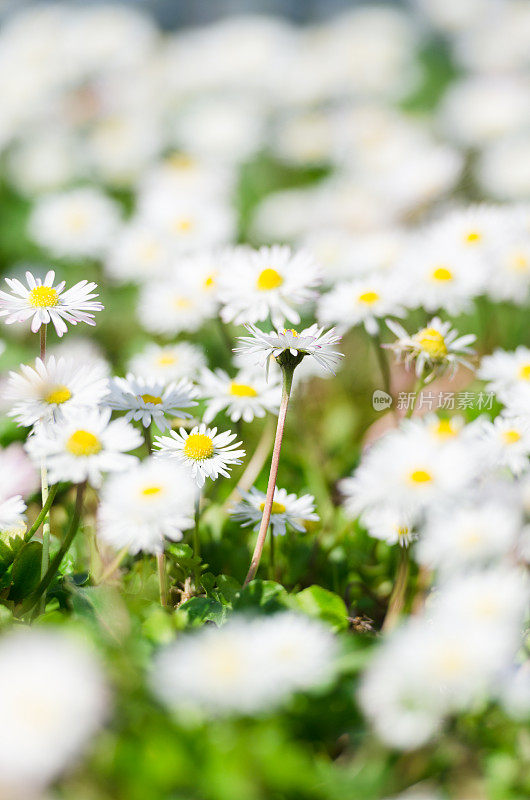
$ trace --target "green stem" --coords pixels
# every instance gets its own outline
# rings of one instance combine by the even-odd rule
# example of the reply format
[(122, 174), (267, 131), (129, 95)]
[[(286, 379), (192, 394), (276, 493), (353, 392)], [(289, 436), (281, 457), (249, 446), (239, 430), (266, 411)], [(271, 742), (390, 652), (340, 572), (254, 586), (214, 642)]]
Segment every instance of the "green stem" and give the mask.
[(25, 541), (28, 542), (43, 522), (43, 521), (47, 516), (52, 505), (58, 488), (57, 483), (50, 488), (46, 501), (37, 517), (25, 535)]
[(378, 331), (372, 335), (371, 339), (373, 343), (385, 391), (388, 395), (392, 396), (390, 367), (382, 346), (380, 332)]
[(151, 424), (147, 427), (143, 427), (144, 440), (146, 445), (148, 455), (151, 455), (153, 451), (152, 447)]
[(413, 392), (414, 397), (413, 401), (407, 411), (405, 418), (410, 419), (413, 415), (414, 411), (416, 407), (416, 402), (419, 398), (426, 383), (424, 376), (420, 376), (416, 381)]
[(270, 535), (270, 549), (269, 572), (269, 576), (270, 580), (275, 581), (275, 539), (271, 526)]
[(63, 559), (70, 547), (77, 532), (81, 516), (86, 482), (77, 485), (76, 503), (70, 526), (58, 552), (53, 559), (45, 575), (41, 580), (33, 595), (29, 598), (28, 605), (22, 610), (27, 611), (40, 602), (40, 600), (45, 594), (49, 586), (55, 577), (61, 565)]
[(197, 562), (195, 566), (195, 587), (197, 591), (199, 587), (201, 570), (200, 567), (200, 556), (201, 552), (200, 541), (199, 523), (200, 519), (200, 512), (201, 494), (199, 490), (195, 502), (195, 521), (193, 533), (193, 549), (195, 558)]
[(408, 579), (410, 568), (410, 558), (408, 545), (400, 547), (400, 556), (394, 584), (390, 598), (386, 615), (382, 627), (382, 631), (388, 632), (395, 628), (398, 622), (404, 606)]
[[(50, 524), (49, 515), (45, 514), (42, 521), (42, 545), (41, 568), (40, 578), (43, 579), (49, 567), (50, 533)], [(49, 489), (46, 465), (43, 458), (41, 461), (40, 471), (41, 477), (41, 496), (43, 508), (47, 504)], [(47, 325), (43, 324), (40, 328), (40, 358), (44, 363), (46, 356), (46, 347)], [(44, 611), (45, 601), (45, 593), (41, 600), (41, 611)]]
[(161, 553), (156, 555), (159, 585), (161, 607), (166, 607), (168, 604), (168, 586), (165, 554)]

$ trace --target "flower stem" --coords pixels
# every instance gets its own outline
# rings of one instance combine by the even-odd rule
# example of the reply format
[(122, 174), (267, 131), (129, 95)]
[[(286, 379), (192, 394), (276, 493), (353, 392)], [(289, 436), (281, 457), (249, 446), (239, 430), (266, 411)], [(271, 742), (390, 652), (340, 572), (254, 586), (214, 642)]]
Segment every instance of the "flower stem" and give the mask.
[(195, 504), (195, 521), (193, 533), (193, 549), (194, 555), (197, 560), (197, 563), (195, 567), (195, 589), (198, 590), (200, 581), (200, 537), (199, 529), (200, 513), (201, 493), (199, 489), (196, 497)]
[(24, 611), (28, 611), (35, 605), (39, 606), (40, 602), (57, 573), (64, 557), (68, 551), (78, 530), (82, 509), (86, 482), (77, 485), (77, 490), (75, 506), (70, 526), (58, 552), (53, 559), (46, 573), (40, 582), (32, 596), (29, 599), (29, 605), (24, 607)]
[(128, 548), (124, 546), (117, 555), (102, 573), (97, 582), (98, 585), (106, 581), (110, 577), (114, 574), (121, 564), (124, 558), (128, 552)]
[[(47, 513), (43, 516), (42, 527), (42, 547), (41, 570), (41, 579), (43, 579), (49, 567), (50, 531), (50, 523), (49, 514)], [(49, 493), (49, 488), (47, 474), (47, 470), (44, 459), (41, 459), (40, 471), (41, 477), (41, 495), (43, 507), (46, 507)], [(46, 348), (47, 326), (45, 323), (40, 326), (40, 357), (43, 362), (46, 356)], [(45, 606), (45, 591), (41, 599), (40, 606), (40, 610), (43, 611)]]
[(279, 462), (286, 417), (290, 396), (295, 365), (289, 365), (281, 364), (283, 376), (282, 398), (279, 411), (267, 490), (263, 513), (256, 544), (244, 585), (248, 584), (255, 577), (261, 558), (270, 520)]
[(378, 331), (371, 336), (371, 337), (375, 350), (376, 356), (381, 374), (385, 391), (388, 395), (392, 396), (391, 383), (391, 376), (390, 367), (385, 353), (382, 346), (380, 332)]
[(143, 427), (144, 440), (146, 445), (148, 455), (152, 455), (152, 443), (151, 428), (151, 424), (147, 427)]
[(161, 553), (156, 555), (160, 595), (160, 602), (162, 607), (166, 607), (168, 604), (168, 586), (165, 554)]
[(275, 537), (271, 528), (270, 537), (270, 549), (269, 572), (269, 579), (275, 581)]
[(394, 629), (397, 624), (404, 606), (410, 566), (410, 561), (409, 548), (403, 545), (400, 549), (400, 556), (394, 584), (390, 598), (386, 615), (382, 627), (382, 631), (388, 632)]
[(33, 535), (38, 529), (48, 514), (56, 494), (58, 487), (57, 483), (50, 488), (46, 501), (38, 515), (24, 537), (26, 542), (30, 541)]
[(261, 436), (254, 452), (236, 487), (231, 493), (223, 505), (225, 510), (242, 498), (241, 491), (247, 491), (252, 487), (260, 473), (269, 454), (274, 440), (273, 417), (268, 417)]

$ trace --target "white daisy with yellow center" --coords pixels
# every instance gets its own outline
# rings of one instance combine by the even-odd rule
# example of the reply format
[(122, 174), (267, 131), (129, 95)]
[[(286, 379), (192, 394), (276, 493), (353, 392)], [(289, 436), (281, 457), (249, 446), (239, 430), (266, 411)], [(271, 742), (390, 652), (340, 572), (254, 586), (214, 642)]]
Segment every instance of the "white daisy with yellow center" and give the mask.
[[(276, 487), (274, 492), (270, 523), (273, 535), (285, 535), (287, 527), (304, 534), (306, 531), (305, 522), (317, 522), (321, 519), (315, 512), (315, 505), (314, 496), (307, 494), (299, 497), (293, 493), (289, 494), (287, 490)], [(239, 521), (242, 527), (254, 526), (254, 530), (258, 530), (263, 514), (266, 495), (253, 487), (249, 492), (241, 492), (243, 500), (235, 506), (230, 513), (233, 519)]]
[(145, 223), (141, 220), (133, 219), (123, 228), (110, 247), (104, 264), (106, 273), (117, 282), (142, 282), (163, 276), (168, 273), (172, 258), (172, 249), (168, 240), (155, 226)]
[(43, 461), (48, 471), (48, 479), (51, 484), (61, 481), (80, 483), (87, 481), (96, 488), (100, 486), (104, 473), (124, 470), (136, 463), (137, 458), (127, 452), (141, 446), (142, 440), (141, 433), (124, 419), (110, 420), (111, 413), (110, 409), (80, 409), (60, 423), (50, 423), (46, 425), (39, 425), (26, 444), (26, 449), (37, 464)]
[(403, 547), (408, 546), (412, 540), (416, 538), (414, 517), (407, 511), (389, 506), (371, 509), (362, 514), (361, 518), (361, 522), (371, 537), (385, 541), (390, 545), (398, 544)]
[(317, 310), (317, 317), (321, 325), (336, 325), (339, 331), (343, 332), (359, 324), (363, 324), (368, 333), (372, 335), (377, 334), (379, 330), (379, 320), (389, 315), (402, 317), (404, 313), (403, 303), (404, 299), (402, 289), (403, 283), (394, 281), (391, 276), (384, 276), (375, 274), (365, 278), (361, 278), (337, 284), (331, 291), (320, 298)]
[(41, 421), (60, 421), (70, 414), (78, 412), (80, 408), (88, 408), (96, 406), (107, 391), (107, 380), (102, 375), (99, 364), (80, 364), (72, 359), (58, 358), (52, 355), (44, 362), (38, 357), (35, 362), (35, 366), (21, 365), (19, 374), (11, 371), (5, 397), (14, 402), (14, 407), (7, 413), (15, 418), (19, 425), (29, 426)]
[(514, 390), (521, 388), (525, 391), (530, 388), (530, 348), (521, 345), (511, 352), (499, 349), (492, 354), (482, 358), (478, 372), (478, 377), (487, 382), (486, 390), (498, 394), (502, 402), (509, 402), (511, 397), (513, 398)]
[(138, 376), (161, 381), (166, 384), (183, 378), (192, 379), (206, 367), (206, 360), (203, 350), (197, 345), (186, 342), (176, 342), (178, 343), (163, 346), (153, 343), (147, 344), (144, 350), (132, 357), (129, 363), (130, 372)]
[(416, 375), (420, 376), (430, 369), (432, 374), (426, 376), (427, 381), (449, 367), (455, 371), (459, 364), (473, 370), (473, 368), (467, 357), (473, 355), (473, 351), (469, 347), (476, 339), (475, 335), (469, 334), (459, 337), (457, 331), (451, 328), (450, 323), (441, 321), (438, 317), (434, 317), (427, 325), (415, 334), (411, 335), (398, 323), (392, 320), (387, 320), (387, 326), (398, 339), (394, 342), (383, 346), (395, 352), (399, 361), (403, 361), (408, 369), (414, 365)]
[(279, 326), (286, 319), (295, 324), (301, 320), (297, 308), (315, 297), (315, 288), (320, 282), (320, 273), (311, 255), (304, 251), (293, 253), (289, 247), (275, 245), (271, 247), (263, 247), (256, 251), (249, 248), (237, 248), (233, 251), (229, 264), (221, 273), (219, 280), (219, 294), (222, 304), (221, 316), (225, 322), (246, 323), (253, 323), (271, 318), (273, 325)]
[(277, 413), (279, 408), (281, 396), (281, 388), (278, 376), (270, 377), (268, 382), (262, 372), (242, 370), (233, 379), (224, 370), (218, 369), (214, 371), (203, 370), (200, 379), (200, 391), (202, 396), (206, 398), (207, 405), (203, 420), (207, 423), (211, 422), (217, 414), (224, 410), (233, 422), (242, 419), (246, 422), (251, 422), (256, 417), (264, 417), (267, 412)]
[(206, 478), (216, 480), (219, 475), (228, 477), (232, 466), (240, 463), (245, 451), (239, 448), (242, 442), (233, 442), (237, 435), (227, 431), (217, 434), (217, 428), (209, 428), (203, 423), (188, 432), (184, 428), (180, 428), (179, 432), (171, 430), (169, 436), (156, 437), (155, 442), (156, 450), (155, 455), (165, 458), (173, 458), (186, 467), (199, 488), (204, 485)]
[(30, 216), (29, 225), (30, 236), (40, 245), (56, 256), (70, 258), (100, 258), (104, 253), (116, 234), (120, 224), (120, 211), (117, 203), (95, 188), (81, 187), (46, 196), (38, 200)]
[(268, 366), (270, 357), (278, 358), (283, 352), (288, 351), (294, 356), (312, 356), (322, 368), (333, 373), (343, 355), (332, 348), (342, 339), (333, 328), (326, 332), (315, 324), (303, 330), (287, 329), (273, 331), (266, 333), (254, 325), (247, 325), (245, 326), (251, 335), (244, 337), (237, 337), (242, 346), (234, 349), (235, 353), (250, 359), (254, 356), (256, 363)]
[(163, 553), (165, 539), (180, 541), (184, 532), (193, 526), (196, 487), (187, 470), (173, 462), (150, 457), (126, 472), (111, 476), (106, 482), (101, 493), (101, 502), (98, 512), (98, 538), (118, 550), (126, 547), (131, 554), (140, 552)]
[(140, 292), (137, 311), (140, 322), (147, 331), (153, 334), (171, 337), (182, 332), (193, 332), (199, 329), (205, 321), (216, 316), (218, 307), (215, 292), (207, 291), (191, 270), (183, 271), (180, 268), (171, 272), (167, 279), (156, 279), (145, 284)]
[(31, 319), (31, 330), (36, 333), (42, 325), (52, 322), (60, 338), (67, 330), (66, 321), (75, 326), (79, 321), (95, 326), (94, 311), (103, 310), (103, 305), (94, 299), (99, 296), (93, 291), (98, 286), (94, 283), (82, 280), (69, 289), (65, 291), (65, 281), (54, 286), (55, 272), (50, 269), (43, 280), (36, 278), (28, 270), (25, 275), (27, 286), (17, 279), (5, 278), (12, 294), (0, 290), (0, 317), (6, 317), (5, 324), (11, 324)]
[(513, 416), (504, 412), (492, 421), (483, 421), (479, 430), (479, 440), (484, 448), (484, 454), (494, 468), (500, 468), (507, 467), (516, 475), (527, 472), (530, 466), (530, 419), (528, 415), (522, 416)]
[(125, 411), (125, 419), (129, 421), (141, 421), (142, 425), (147, 428), (153, 422), (161, 431), (170, 427), (170, 421), (169, 417), (190, 418), (190, 414), (182, 410), (196, 405), (197, 391), (189, 381), (182, 379), (177, 383), (172, 382), (168, 384), (161, 380), (137, 377), (129, 372), (125, 378), (116, 377), (110, 382), (109, 393), (103, 400), (103, 404), (114, 410)]

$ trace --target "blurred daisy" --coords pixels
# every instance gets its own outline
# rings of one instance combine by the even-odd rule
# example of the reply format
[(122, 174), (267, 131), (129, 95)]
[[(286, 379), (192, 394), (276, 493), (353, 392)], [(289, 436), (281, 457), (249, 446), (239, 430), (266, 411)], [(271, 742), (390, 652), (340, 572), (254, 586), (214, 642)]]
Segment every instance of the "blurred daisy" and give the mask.
[(182, 379), (177, 383), (171, 383), (166, 385), (164, 381), (150, 378), (135, 377), (132, 373), (128, 373), (126, 378), (115, 377), (109, 384), (109, 393), (102, 401), (104, 405), (114, 410), (125, 411), (125, 420), (130, 421), (141, 421), (145, 429), (153, 422), (161, 431), (171, 426), (167, 419), (168, 415), (177, 416), (181, 418), (191, 418), (190, 414), (181, 410), (197, 405), (194, 399), (198, 393), (188, 380)]
[(26, 509), (26, 505), (20, 495), (16, 495), (0, 500), (0, 531), (4, 532), (18, 527), (25, 524), (23, 515)]
[(233, 442), (237, 435), (227, 431), (217, 434), (217, 428), (208, 428), (204, 423), (188, 432), (182, 427), (179, 432), (171, 430), (169, 436), (155, 437), (155, 444), (159, 448), (155, 455), (168, 458), (175, 458), (180, 463), (185, 465), (199, 487), (203, 486), (207, 477), (215, 481), (219, 475), (228, 477), (231, 466), (242, 463), (241, 458), (245, 455), (245, 451), (238, 448), (242, 442)]
[(201, 249), (226, 245), (235, 237), (235, 218), (233, 209), (225, 198), (207, 198), (203, 196), (185, 195), (180, 194), (176, 197), (173, 192), (169, 197), (166, 192), (151, 192), (148, 197), (139, 198), (138, 218), (146, 225), (153, 225), (166, 236), (175, 252), (186, 253)]
[(75, 326), (79, 321), (95, 326), (94, 311), (102, 311), (103, 305), (93, 299), (99, 296), (92, 291), (98, 286), (94, 283), (83, 280), (64, 292), (65, 281), (54, 286), (55, 272), (51, 269), (45, 276), (44, 282), (34, 277), (30, 271), (26, 272), (27, 288), (17, 279), (5, 278), (13, 294), (0, 291), (0, 316), (6, 317), (6, 325), (31, 319), (31, 330), (36, 333), (42, 325), (52, 322), (60, 338), (67, 330), (66, 321)]
[(102, 725), (108, 712), (108, 690), (99, 662), (83, 642), (58, 630), (28, 628), (7, 634), (0, 642), (0, 703), (5, 724), (0, 731), (0, 783), (7, 796), (32, 797), (41, 796), (40, 790), (58, 776), (64, 770), (72, 766), (90, 739)]
[(324, 329), (315, 324), (299, 333), (293, 329), (273, 331), (266, 333), (253, 325), (245, 325), (252, 336), (237, 338), (241, 343), (240, 348), (235, 348), (234, 352), (249, 356), (254, 355), (257, 363), (265, 364), (272, 355), (276, 360), (284, 351), (289, 351), (291, 355), (303, 357), (309, 355), (313, 357), (321, 367), (333, 373), (343, 355), (331, 347), (341, 340), (333, 328), (324, 333)]
[(281, 396), (281, 388), (278, 375), (269, 382), (262, 373), (258, 374), (254, 371), (240, 371), (233, 380), (224, 370), (217, 369), (214, 371), (204, 370), (200, 377), (200, 388), (201, 396), (206, 398), (207, 406), (203, 421), (210, 423), (218, 413), (224, 409), (234, 423), (241, 419), (249, 423), (256, 417), (264, 417), (266, 412), (277, 413), (279, 408)]
[(107, 390), (107, 379), (102, 374), (98, 364), (83, 364), (50, 355), (45, 362), (37, 357), (34, 368), (27, 365), (20, 365), (21, 373), (10, 372), (8, 385), (5, 391), (5, 397), (15, 403), (8, 415), (14, 417), (19, 425), (30, 426), (39, 421), (60, 421), (70, 414), (78, 412), (81, 407), (89, 408), (97, 405)]
[(162, 234), (152, 225), (131, 221), (114, 240), (105, 260), (105, 271), (113, 279), (118, 282), (141, 282), (164, 276), (170, 267), (172, 252), (168, 237)]
[(509, 392), (519, 386), (530, 386), (530, 349), (521, 345), (511, 352), (498, 349), (491, 355), (483, 357), (476, 376), (488, 382), (486, 388), (496, 393), (502, 393)]
[(437, 316), (429, 322), (427, 326), (411, 336), (399, 323), (391, 320), (386, 320), (388, 328), (398, 337), (397, 341), (383, 346), (393, 351), (397, 356), (399, 361), (403, 360), (408, 369), (415, 362), (415, 374), (420, 377), (426, 369), (432, 371), (426, 380), (432, 379), (436, 374), (450, 367), (454, 373), (459, 364), (473, 370), (473, 366), (466, 358), (475, 352), (469, 349), (469, 345), (475, 341), (476, 335), (470, 334), (459, 337), (457, 331), (451, 328), (450, 323), (441, 321)]
[(84, 187), (74, 189), (44, 197), (38, 201), (34, 208), (29, 221), (29, 232), (34, 241), (59, 257), (76, 257), (99, 258), (111, 242), (118, 228), (120, 216), (117, 204), (96, 189)]
[(503, 242), (496, 252), (492, 252), (491, 267), (488, 275), (487, 292), (489, 297), (496, 301), (508, 301), (520, 306), (527, 304), (530, 290), (530, 237), (526, 234), (515, 237), (509, 242)]
[(403, 316), (405, 311), (399, 302), (398, 285), (388, 277), (378, 276), (372, 276), (348, 282), (339, 283), (328, 293), (322, 296), (319, 301), (317, 315), (319, 322), (324, 325), (335, 324), (339, 330), (343, 332), (359, 324), (363, 324), (369, 334), (373, 335), (379, 332), (379, 319), (388, 315)]
[(186, 342), (176, 342), (178, 343), (163, 346), (153, 343), (148, 344), (141, 352), (133, 356), (129, 362), (129, 368), (132, 373), (141, 377), (162, 381), (166, 384), (172, 381), (177, 381), (182, 378), (191, 379), (201, 372), (206, 365), (206, 359), (203, 351), (199, 346)]
[(80, 483), (86, 480), (96, 488), (101, 485), (102, 473), (126, 470), (137, 461), (136, 457), (126, 452), (141, 446), (142, 440), (140, 432), (122, 418), (110, 421), (111, 409), (97, 410), (81, 410), (63, 423), (39, 426), (38, 430), (27, 441), (26, 448), (31, 457), (36, 461), (43, 459), (48, 471), (48, 479), (51, 484), (61, 481)]
[(220, 278), (219, 295), (223, 305), (221, 316), (225, 322), (246, 323), (253, 323), (264, 320), (270, 316), (273, 325), (281, 325), (285, 318), (296, 324), (300, 321), (300, 316), (295, 307), (307, 302), (315, 297), (314, 289), (320, 282), (319, 271), (310, 253), (302, 251), (293, 254), (290, 247), (275, 245), (271, 247), (263, 247), (256, 251), (249, 248), (238, 248), (234, 253), (229, 269), (224, 270)]
[[(275, 487), (270, 522), (273, 535), (285, 535), (287, 526), (301, 533), (306, 531), (305, 522), (319, 522), (319, 517), (315, 512), (314, 496), (307, 494), (299, 497), (294, 493), (288, 494), (287, 490)], [(249, 492), (240, 492), (243, 498), (242, 502), (238, 503), (231, 512), (232, 518), (240, 522), (242, 527), (255, 526), (253, 530), (258, 530), (263, 514), (265, 504), (266, 494), (252, 487)]]
[(477, 430), (478, 441), (483, 445), (485, 457), (489, 459), (494, 467), (508, 467), (513, 473), (517, 475), (528, 469), (530, 452), (530, 420), (526, 417), (508, 416), (501, 413), (493, 422), (482, 420)]
[(173, 463), (151, 457), (126, 472), (112, 476), (106, 481), (101, 492), (101, 501), (98, 511), (98, 537), (118, 551), (125, 546), (132, 555), (140, 552), (163, 553), (165, 538), (175, 541), (182, 540), (184, 530), (191, 528), (194, 523), (194, 505), (196, 489), (194, 483), (185, 469)]
[(217, 315), (217, 303), (213, 293), (207, 294), (196, 282), (192, 274), (182, 274), (177, 278), (173, 277), (169, 280), (156, 280), (144, 286), (140, 293), (138, 304), (138, 317), (142, 326), (151, 333), (172, 336), (183, 331), (193, 332), (199, 329), (205, 321)]
[(385, 541), (390, 545), (398, 544), (402, 546), (408, 546), (415, 537), (414, 530), (414, 519), (412, 515), (406, 511), (386, 505), (386, 506), (371, 509), (363, 513), (361, 517), (361, 522), (368, 532), (370, 536)]

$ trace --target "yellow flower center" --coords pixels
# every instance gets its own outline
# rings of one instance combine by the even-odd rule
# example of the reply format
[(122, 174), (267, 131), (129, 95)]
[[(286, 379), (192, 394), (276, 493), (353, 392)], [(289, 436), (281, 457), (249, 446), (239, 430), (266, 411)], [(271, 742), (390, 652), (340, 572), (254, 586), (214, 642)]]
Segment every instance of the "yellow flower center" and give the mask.
[(433, 280), (441, 282), (447, 282), (453, 280), (453, 275), (451, 271), (445, 267), (439, 266), (433, 271), (431, 276)]
[(140, 249), (140, 259), (145, 263), (149, 264), (153, 262), (159, 255), (161, 249), (159, 245), (153, 242), (145, 243)]
[(510, 256), (508, 263), (511, 270), (518, 273), (527, 272), (530, 266), (530, 263), (528, 257), (522, 253), (515, 253)]
[(184, 153), (175, 153), (170, 156), (167, 160), (168, 165), (175, 169), (189, 169), (195, 167), (196, 162), (191, 156)]
[(414, 339), (427, 354), (432, 357), (438, 359), (442, 358), (447, 355), (448, 351), (443, 335), (440, 332), (433, 328), (424, 328), (415, 335)]
[(295, 329), (284, 329), (283, 332), (283, 334), (291, 333), (293, 337), (298, 338), (299, 334), (298, 333)]
[(234, 396), (241, 397), (257, 397), (257, 392), (253, 387), (249, 385), (232, 382), (230, 386), (230, 394)]
[(173, 354), (169, 353), (164, 353), (159, 355), (156, 360), (157, 365), (162, 367), (167, 366), (173, 365), (177, 360), (177, 356)]
[(163, 402), (161, 397), (152, 395), (150, 394), (143, 394), (139, 397), (146, 403), (150, 403), (155, 405), (159, 405)]
[(183, 310), (191, 308), (192, 304), (188, 298), (178, 295), (173, 298), (173, 304), (176, 309)]
[(74, 232), (79, 232), (83, 230), (87, 227), (88, 218), (85, 212), (80, 210), (72, 210), (67, 217), (67, 225), (70, 230)]
[(268, 291), (277, 288), (283, 284), (283, 278), (274, 268), (266, 268), (259, 274), (257, 281), (257, 288), (261, 291)]
[(38, 286), (30, 291), (29, 296), (29, 302), (34, 307), (53, 307), (58, 305), (59, 300), (59, 296), (55, 288), (44, 286)]
[(510, 429), (503, 432), (502, 436), (504, 443), (508, 445), (517, 443), (521, 438), (520, 432), (514, 429)]
[(58, 385), (53, 388), (45, 397), (45, 401), (50, 404), (61, 404), (69, 400), (72, 396), (70, 390), (66, 386), (62, 385)]
[(410, 532), (409, 528), (405, 526), (399, 526), (396, 528), (397, 534), (399, 539), (407, 538)]
[(210, 458), (214, 452), (214, 446), (210, 437), (205, 434), (191, 434), (186, 441), (183, 452), (189, 458), (199, 461)]
[[(271, 511), (271, 514), (278, 514), (285, 513), (286, 509), (286, 506), (273, 500)], [(263, 512), (265, 507), (265, 502), (261, 502), (259, 509)]]
[(193, 229), (194, 225), (194, 221), (189, 217), (183, 217), (175, 220), (172, 226), (174, 233), (180, 233), (187, 234)]
[(436, 437), (443, 439), (455, 437), (457, 432), (453, 426), (451, 419), (441, 419), (434, 425), (433, 430)]
[(358, 301), (364, 304), (368, 305), (372, 305), (376, 303), (380, 298), (379, 294), (374, 291), (368, 291), (361, 293), (358, 297)]
[(101, 451), (102, 447), (101, 443), (97, 437), (92, 433), (81, 429), (74, 432), (67, 441), (66, 446), (67, 450), (73, 455), (78, 457), (95, 455)]
[(426, 470), (422, 469), (416, 469), (411, 472), (409, 476), (410, 482), (414, 484), (423, 484), (432, 482), (433, 479), (431, 473)]
[(141, 494), (147, 497), (153, 496), (158, 494), (162, 491), (162, 487), (155, 485), (150, 485), (152, 486), (147, 486), (141, 490)]
[(216, 273), (210, 273), (205, 279), (203, 283), (203, 288), (206, 290), (210, 290), (214, 288), (216, 281)]
[(467, 244), (474, 245), (478, 243), (482, 240), (482, 235), (479, 231), (473, 230), (468, 232), (468, 233), (464, 235), (464, 242)]
[(525, 364), (520, 366), (518, 373), (518, 377), (523, 380), (530, 380), (530, 362), (529, 364)]

